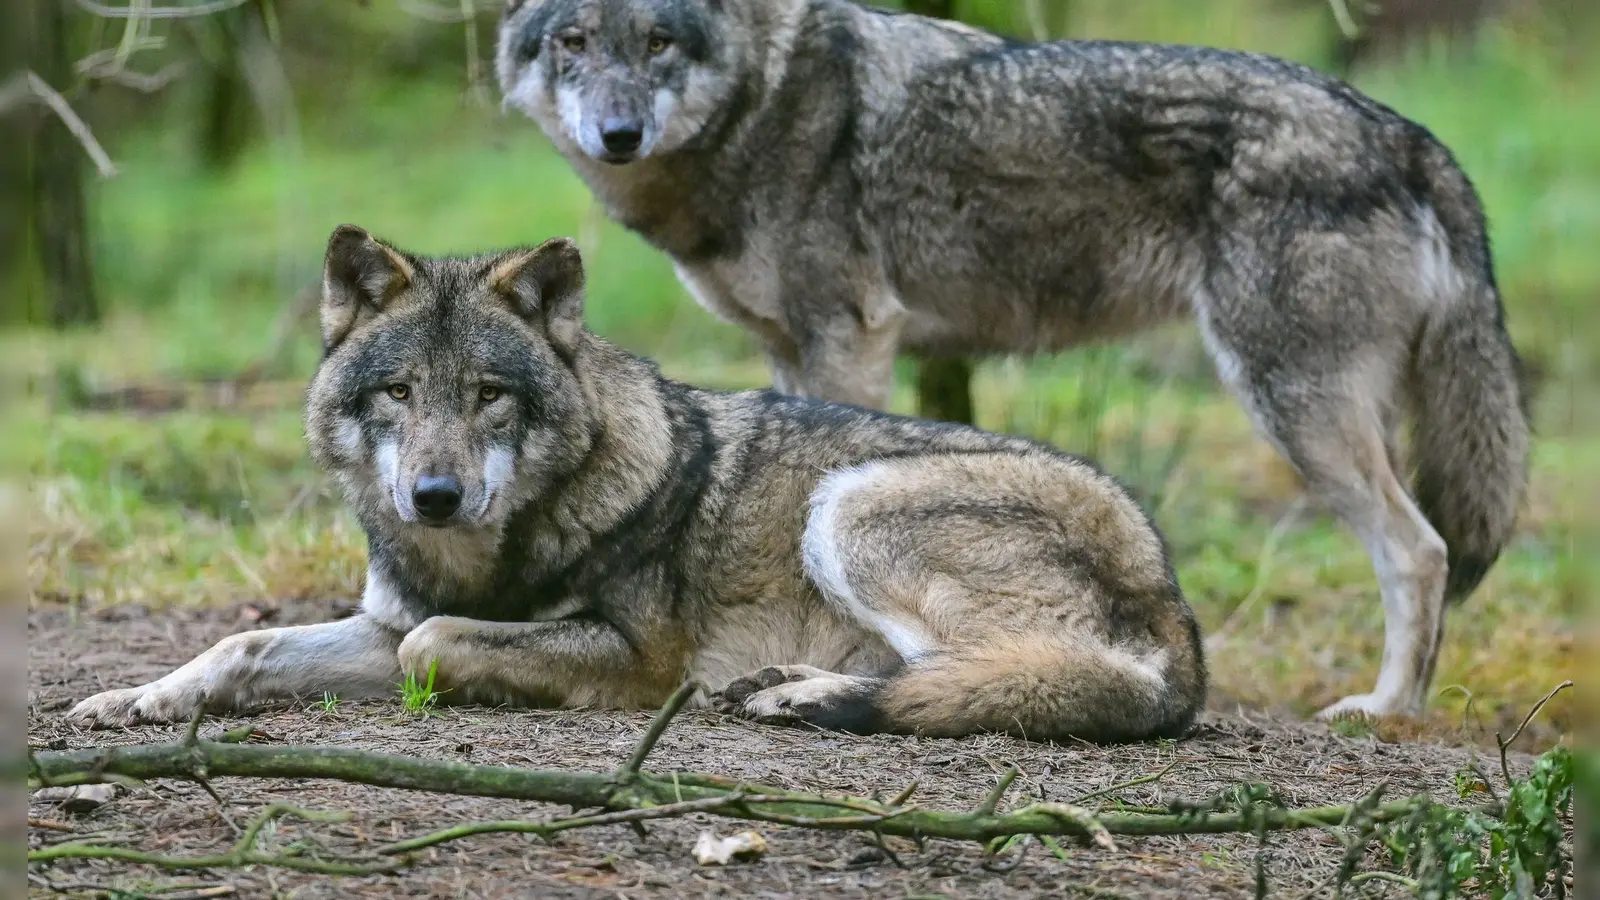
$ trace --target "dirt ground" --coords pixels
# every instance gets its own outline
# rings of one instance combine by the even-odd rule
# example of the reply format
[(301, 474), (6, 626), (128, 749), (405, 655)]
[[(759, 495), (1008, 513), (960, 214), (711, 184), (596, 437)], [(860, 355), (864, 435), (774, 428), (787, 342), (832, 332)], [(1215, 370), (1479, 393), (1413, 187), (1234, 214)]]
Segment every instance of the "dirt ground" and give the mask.
[[(233, 896), (356, 897), (975, 897), (1234, 897), (1254, 894), (1258, 843), (1246, 835), (1121, 839), (1115, 852), (1067, 844), (1064, 861), (1032, 841), (1021, 854), (986, 861), (979, 846), (936, 840), (922, 846), (890, 838), (887, 855), (867, 837), (760, 825), (770, 848), (761, 860), (722, 867), (699, 867), (689, 851), (703, 829), (729, 835), (747, 825), (703, 816), (651, 823), (643, 839), (623, 824), (568, 832), (552, 843), (518, 835), (486, 835), (435, 848), (415, 867), (396, 875), (338, 879), (267, 869), (170, 872), (99, 861), (61, 864), (29, 872), (33, 896), (162, 889), (161, 897)], [(1395, 797), (1415, 790), (1450, 799), (1455, 774), (1469, 759), (1468, 749), (1342, 737), (1319, 725), (1211, 712), (1193, 736), (1175, 743), (1107, 748), (1032, 743), (994, 735), (957, 740), (845, 736), (757, 725), (705, 712), (686, 712), (675, 721), (649, 758), (651, 771), (692, 770), (823, 792), (894, 795), (915, 778), (923, 807), (960, 810), (977, 804), (1010, 764), (1023, 773), (1008, 796), (1012, 805), (1041, 797), (1063, 801), (1179, 763), (1161, 782), (1127, 789), (1117, 795), (1128, 804), (1161, 805), (1175, 799), (1200, 800), (1241, 781), (1266, 781), (1294, 806), (1351, 802), (1386, 778)], [(566, 816), (566, 808), (328, 783), (217, 779), (221, 806), (193, 783), (155, 782), (86, 813), (71, 813), (50, 802), (30, 802), (31, 848), (93, 835), (153, 853), (221, 853), (234, 843), (238, 827), (268, 803), (288, 801), (309, 809), (349, 811), (349, 822), (309, 825), (286, 821), (264, 841), (269, 849), (311, 834), (329, 848), (347, 853), (465, 821)], [(622, 762), (649, 722), (648, 713), (444, 708), (427, 717), (407, 716), (396, 701), (270, 711), (249, 719), (272, 743), (334, 745), (501, 765), (604, 772)], [(71, 703), (101, 689), (132, 685), (162, 675), (230, 632), (257, 626), (248, 610), (151, 614), (130, 607), (85, 614), (74, 623), (62, 608), (39, 607), (29, 617), (29, 744), (36, 750), (175, 740), (182, 726), (87, 732), (62, 720)], [(1308, 831), (1271, 837), (1265, 869), (1272, 897), (1326, 896), (1343, 849), (1331, 834)], [(267, 625), (320, 620), (343, 611), (303, 606), (269, 613)], [(1362, 896), (1383, 896), (1387, 887), (1370, 882)], [(225, 719), (206, 726), (234, 727), (245, 720)]]

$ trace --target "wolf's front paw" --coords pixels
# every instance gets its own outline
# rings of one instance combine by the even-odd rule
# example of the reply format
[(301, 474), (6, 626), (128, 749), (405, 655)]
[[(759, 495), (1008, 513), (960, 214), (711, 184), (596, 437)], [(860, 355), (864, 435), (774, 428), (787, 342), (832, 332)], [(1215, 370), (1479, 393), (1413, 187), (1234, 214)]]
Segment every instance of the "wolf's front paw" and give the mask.
[(77, 704), (68, 715), (68, 719), (95, 728), (126, 727), (134, 724), (175, 722), (188, 720), (200, 706), (202, 699), (200, 692), (161, 688), (158, 682), (139, 687), (107, 691), (91, 697)]
[(458, 653), (463, 641), (480, 629), (480, 623), (462, 617), (436, 616), (426, 620), (406, 634), (398, 648), (397, 653), (402, 673), (413, 676), (420, 681), (426, 681), (430, 667), (437, 663), (436, 675), (441, 686), (445, 683), (462, 684), (472, 680), (474, 655), (468, 646), (467, 652)]

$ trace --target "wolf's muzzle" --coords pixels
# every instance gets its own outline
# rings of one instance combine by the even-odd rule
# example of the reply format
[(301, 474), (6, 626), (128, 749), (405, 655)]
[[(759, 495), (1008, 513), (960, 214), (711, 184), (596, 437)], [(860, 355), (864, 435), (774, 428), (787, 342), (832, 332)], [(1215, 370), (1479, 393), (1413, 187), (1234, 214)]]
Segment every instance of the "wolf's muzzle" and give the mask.
[(640, 148), (643, 142), (643, 124), (637, 121), (620, 118), (608, 118), (601, 123), (600, 130), (601, 142), (607, 154), (608, 161), (624, 162), (630, 159)]
[(454, 476), (433, 476), (425, 475), (418, 478), (412, 497), (414, 507), (426, 524), (442, 524), (457, 512), (461, 504), (462, 494), (459, 482)]

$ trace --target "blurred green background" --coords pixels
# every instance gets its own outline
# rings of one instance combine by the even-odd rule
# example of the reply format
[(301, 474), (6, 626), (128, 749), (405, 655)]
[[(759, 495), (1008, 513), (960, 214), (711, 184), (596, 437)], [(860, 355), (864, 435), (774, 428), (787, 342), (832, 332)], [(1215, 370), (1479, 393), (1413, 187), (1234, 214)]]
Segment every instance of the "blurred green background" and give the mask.
[[(90, 126), (118, 171), (104, 179), (38, 105), (6, 123), (34, 136), (32, 161), (82, 182), (84, 260), (51, 277), (36, 206), (8, 231), (0, 373), (14, 387), (5, 462), (31, 483), (29, 579), (32, 604), (283, 602), (360, 593), (363, 539), (306, 457), (299, 422), (300, 393), (317, 359), (314, 294), (325, 237), (338, 222), (354, 222), (419, 253), (475, 251), (569, 234), (578, 240), (590, 265), (589, 321), (595, 330), (693, 382), (726, 387), (762, 386), (768, 377), (748, 338), (698, 309), (675, 280), (667, 259), (607, 220), (530, 121), (502, 113), (489, 75), (497, 2), (252, 0), (211, 17), (154, 22), (142, 33), (69, 4), (57, 19), (62, 50), (51, 63), (48, 38), (27, 49)], [(1010, 34), (1159, 40), (1265, 51), (1331, 70), (1436, 132), (1453, 150), (1484, 196), (1511, 329), (1535, 385), (1537, 442), (1522, 531), (1480, 591), (1450, 621), (1437, 686), (1462, 685), (1489, 729), (1574, 672), (1580, 603), (1595, 583), (1593, 562), (1578, 551), (1579, 524), (1599, 447), (1581, 401), (1599, 386), (1592, 308), (1600, 290), (1600, 31), (1585, 0), (1389, 0), (1345, 10), (1362, 29), (1352, 40), (1325, 0), (960, 0), (957, 16)], [(1298, 715), (1371, 684), (1382, 645), (1376, 582), (1357, 542), (1318, 510), (1301, 508), (1297, 482), (1219, 389), (1191, 329), (1176, 327), (1118, 345), (1029, 360), (984, 361), (974, 382), (979, 422), (1097, 457), (1137, 488), (1174, 544), (1182, 584), (1214, 638), (1215, 707), (1242, 705)], [(1423, 727), (1452, 732), (1462, 723), (1465, 692), (1449, 692)], [(1572, 708), (1559, 699), (1547, 720), (1564, 731)], [(908, 360), (896, 405), (913, 411)], [(36, 4), (34, 26), (50, 30), (52, 12)]]

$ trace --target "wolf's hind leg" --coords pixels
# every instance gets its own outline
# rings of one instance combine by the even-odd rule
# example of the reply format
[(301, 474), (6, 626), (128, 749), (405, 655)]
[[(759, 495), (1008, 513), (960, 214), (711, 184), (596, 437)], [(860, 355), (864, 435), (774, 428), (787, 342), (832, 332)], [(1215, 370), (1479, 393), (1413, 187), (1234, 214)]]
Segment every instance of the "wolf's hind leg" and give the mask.
[(236, 712), (258, 703), (316, 695), (329, 691), (346, 700), (378, 696), (394, 691), (401, 675), (396, 651), (403, 635), (362, 614), (335, 622), (255, 631), (231, 635), (169, 675), (142, 686), (103, 692), (80, 702), (69, 714), (69, 718), (94, 726), (124, 726), (142, 722), (172, 722), (188, 719), (203, 704), (214, 713)]
[(711, 698), (711, 705), (719, 712), (738, 715), (768, 724), (810, 724), (820, 728), (863, 734), (877, 733), (886, 729), (871, 699), (883, 684), (881, 678), (837, 674), (805, 665), (767, 666), (733, 681)]
[(1394, 411), (1382, 401), (1392, 390), (1384, 365), (1358, 365), (1347, 360), (1330, 373), (1244, 365), (1229, 379), (1260, 429), (1302, 476), (1307, 492), (1346, 524), (1361, 541), (1377, 574), (1384, 612), (1384, 644), (1377, 683), (1372, 692), (1348, 697), (1321, 711), (1323, 718), (1348, 712), (1412, 716), (1422, 713), (1444, 632), (1447, 555), (1445, 542), (1420, 510), (1396, 474), (1392, 439)]
[[(996, 730), (1039, 739), (1131, 740), (1182, 733), (1203, 703), (1206, 677), (1194, 620), (1170, 576), (1160, 540), (1134, 502), (1111, 480), (1083, 464), (1048, 455), (973, 454), (878, 462), (831, 474), (816, 489), (802, 545), (806, 572), (833, 604), (897, 651), (903, 663), (898, 669), (831, 690), (828, 717), (872, 726), (870, 730), (949, 736)], [(774, 688), (785, 693), (820, 692), (809, 680)]]

